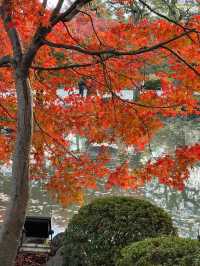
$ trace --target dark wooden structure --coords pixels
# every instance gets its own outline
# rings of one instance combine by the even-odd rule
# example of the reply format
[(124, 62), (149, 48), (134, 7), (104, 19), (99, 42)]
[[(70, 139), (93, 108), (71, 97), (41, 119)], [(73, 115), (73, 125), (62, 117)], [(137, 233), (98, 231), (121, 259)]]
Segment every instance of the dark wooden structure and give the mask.
[(51, 226), (51, 218), (49, 217), (27, 216), (25, 220), (23, 234), (22, 233), (21, 244), (19, 248), (18, 255), (18, 259), (20, 262), (20, 266), (24, 264), (27, 258), (28, 257), (32, 256), (37, 258), (42, 256), (44, 260), (47, 261), (51, 252), (51, 242), (53, 233), (54, 233)]
[(26, 238), (30, 238), (28, 237), (35, 238), (33, 237), (37, 238), (44, 239), (44, 240), (48, 238), (52, 235), (51, 220), (51, 218), (49, 217), (41, 217), (31, 216), (27, 216), (25, 222), (24, 227), (24, 231)]

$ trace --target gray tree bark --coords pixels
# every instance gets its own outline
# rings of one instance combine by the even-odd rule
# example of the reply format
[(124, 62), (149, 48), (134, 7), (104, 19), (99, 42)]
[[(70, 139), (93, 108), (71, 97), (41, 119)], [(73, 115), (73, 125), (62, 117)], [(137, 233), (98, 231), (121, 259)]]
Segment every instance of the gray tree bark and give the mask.
[[(17, 132), (15, 150), (13, 157), (12, 178), (12, 190), (9, 208), (8, 209), (1, 233), (0, 240), (0, 266), (13, 266), (23, 227), (25, 218), (29, 195), (29, 160), (31, 147), (33, 115), (32, 104), (31, 87), (29, 83), (28, 74), (31, 65), (39, 48), (44, 44), (42, 40), (52, 29), (59, 21), (69, 21), (78, 14), (81, 7), (93, 0), (76, 0), (65, 12), (59, 13), (64, 2), (63, 0), (59, 0), (55, 9), (52, 13), (51, 22), (51, 27), (47, 27), (39, 26), (32, 39), (32, 42), (24, 54), (23, 45), (15, 27), (10, 27), (10, 23), (12, 22), (12, 0), (0, 0), (0, 15), (11, 44), (13, 54), (12, 59), (10, 57), (3, 57), (1, 63), (11, 65), (13, 69), (17, 96), (17, 107), (18, 111), (17, 116)], [(43, 7), (46, 7), (47, 1), (43, 0)]]
[(29, 189), (29, 157), (31, 145), (32, 131), (32, 103), (31, 88), (27, 76), (23, 74), (20, 70), (16, 70), (15, 75), (15, 80), (17, 96), (17, 105), (18, 109), (17, 120), (17, 130), (16, 143), (15, 150), (13, 158), (12, 177), (12, 191), (11, 196), (10, 205), (7, 212), (3, 228), (1, 233), (0, 244), (0, 265), (5, 266), (10, 266), (14, 265), (14, 261), (17, 253), (17, 249), (19, 245), (19, 241), (24, 223), (28, 201)]

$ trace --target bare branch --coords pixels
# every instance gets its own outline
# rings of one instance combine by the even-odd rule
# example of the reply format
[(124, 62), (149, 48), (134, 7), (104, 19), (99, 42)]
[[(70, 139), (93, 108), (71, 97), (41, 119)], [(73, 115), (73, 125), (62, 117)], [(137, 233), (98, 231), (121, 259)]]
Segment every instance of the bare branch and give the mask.
[(68, 69), (81, 68), (85, 68), (89, 67), (94, 66), (101, 63), (103, 60), (103, 62), (109, 59), (110, 58), (112, 58), (112, 56), (108, 56), (100, 60), (95, 61), (97, 62), (88, 63), (78, 64), (79, 63), (75, 64), (66, 64), (58, 66), (53, 67), (49, 67), (35, 66), (35, 65), (31, 67), (32, 69), (42, 71), (52, 71)]
[(62, 22), (65, 29), (66, 29), (67, 33), (73, 41), (79, 45), (80, 45), (78, 40), (73, 36), (72, 35), (70, 32), (68, 27), (65, 22)]
[(91, 15), (86, 12), (80, 10), (79, 12), (83, 14), (84, 14), (89, 17), (92, 27), (93, 30), (97, 39), (98, 40), (100, 45), (104, 45), (103, 44), (101, 40), (100, 37), (99, 37), (94, 25), (93, 20), (91, 16)]
[(167, 50), (180, 60), (182, 62), (189, 68), (199, 77), (200, 77), (200, 72), (199, 72), (190, 64), (183, 58), (177, 53), (175, 51), (168, 47), (163, 45), (162, 48), (166, 49)]
[(168, 17), (163, 14), (162, 14), (155, 10), (144, 1), (143, 0), (139, 0), (140, 3), (144, 5), (142, 6), (144, 6), (150, 11), (160, 17), (180, 27), (185, 30), (186, 28), (182, 25), (176, 21)]
[(52, 21), (58, 17), (56, 16), (58, 16), (64, 2), (64, 0), (59, 0), (57, 4), (52, 13), (50, 21)]
[(48, 0), (43, 0), (43, 1), (42, 5), (44, 9), (46, 9)]
[(52, 67), (47, 67), (35, 66), (35, 65), (31, 67), (32, 69), (42, 71), (53, 71), (60, 70), (69, 69), (78, 68), (89, 67), (94, 65), (98, 63), (89, 63), (87, 64), (66, 64), (58, 66)]
[(176, 108), (178, 107), (182, 105), (180, 104), (178, 104), (166, 106), (161, 106), (147, 105), (139, 102), (127, 100), (122, 98), (116, 94), (116, 93), (112, 91), (113, 96), (120, 100), (121, 101), (125, 103), (134, 105), (140, 107), (148, 108), (159, 109), (163, 109)]
[(52, 26), (53, 26), (59, 22), (59, 21), (63, 21), (68, 22), (73, 19), (75, 15), (77, 15), (82, 7), (92, 1), (93, 0), (76, 0), (67, 10), (55, 18), (52, 22)]

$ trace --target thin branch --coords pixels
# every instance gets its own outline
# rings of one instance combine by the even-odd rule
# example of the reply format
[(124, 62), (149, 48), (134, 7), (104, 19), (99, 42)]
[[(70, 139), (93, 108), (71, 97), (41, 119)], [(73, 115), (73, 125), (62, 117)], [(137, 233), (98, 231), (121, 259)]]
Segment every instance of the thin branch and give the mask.
[(66, 30), (68, 34), (73, 41), (79, 45), (80, 45), (78, 40), (73, 37), (68, 28), (65, 22), (62, 22), (64, 27)]
[(93, 0), (76, 0), (68, 9), (58, 16), (52, 21), (52, 26), (53, 26), (59, 22), (59, 21), (63, 21), (68, 22), (72, 20), (79, 12), (82, 7), (92, 1)]
[[(181, 28), (186, 32), (188, 32), (189, 29), (185, 27), (176, 21), (166, 16), (155, 10), (145, 2), (143, 0), (139, 0), (140, 4), (141, 3), (149, 10), (153, 13), (162, 18), (180, 27)], [(194, 41), (190, 36), (188, 33), (187, 36), (188, 36), (190, 40), (194, 42)]]
[(186, 30), (186, 28), (182, 25), (176, 21), (168, 17), (163, 14), (162, 14), (155, 10), (145, 2), (143, 0), (139, 0), (140, 3), (144, 6), (150, 11), (160, 17), (180, 27), (184, 30)]
[(150, 47), (147, 47), (141, 48), (137, 50), (123, 51), (119, 51), (113, 48), (112, 49), (98, 50), (88, 50), (83, 48), (79, 46), (74, 45), (60, 44), (48, 41), (49, 40), (43, 40), (43, 44), (47, 45), (51, 47), (58, 48), (62, 48), (68, 50), (74, 50), (81, 53), (89, 55), (98, 55), (96, 56), (105, 55), (122, 56), (131, 55), (137, 55), (153, 51), (159, 48), (162, 48), (162, 46), (166, 45), (187, 35), (188, 33), (195, 32), (195, 30), (189, 30), (191, 31), (184, 32), (172, 38), (165, 41), (159, 43)]
[(91, 16), (91, 15), (86, 12), (80, 10), (79, 12), (83, 14), (84, 14), (89, 17), (92, 27), (93, 30), (97, 39), (98, 40), (100, 45), (103, 46), (104, 45), (101, 40), (100, 37), (99, 37), (94, 25), (93, 20)]
[(97, 60), (97, 61), (92, 63), (74, 64), (64, 64), (59, 66), (51, 67), (47, 67), (37, 66), (35, 65), (31, 67), (33, 69), (43, 71), (52, 71), (68, 69), (81, 68), (85, 68), (89, 67), (94, 66), (101, 63), (103, 59), (103, 61), (105, 61), (112, 57), (110, 56), (108, 56), (106, 57), (101, 60)]
[(79, 158), (74, 154), (66, 149), (66, 147), (55, 138), (48, 133), (48, 132), (43, 129), (37, 120), (35, 113), (33, 113), (34, 120), (36, 124), (42, 133), (49, 137), (51, 139), (58, 145), (63, 148), (66, 152), (67, 153), (71, 156), (77, 160), (79, 160)]
[(41, 17), (45, 14), (45, 11), (47, 7), (47, 4), (48, 0), (43, 0), (42, 4), (42, 8), (40, 12), (39, 13)]
[(107, 69), (106, 63), (102, 60), (104, 59), (100, 57), (101, 62), (102, 66), (103, 72), (105, 83), (110, 92), (112, 96), (113, 107), (114, 111), (114, 116), (116, 124), (118, 124), (117, 120), (116, 109), (115, 103), (112, 92), (112, 83), (109, 73)]
[(46, 9), (48, 0), (43, 0), (43, 1), (42, 5), (44, 9)]
[(33, 69), (43, 71), (51, 71), (62, 70), (67, 69), (80, 68), (89, 67), (94, 65), (98, 63), (89, 63), (87, 64), (66, 64), (58, 66), (52, 67), (45, 67), (35, 66), (35, 65), (30, 67)]
[(134, 105), (140, 107), (148, 108), (159, 109), (164, 109), (175, 108), (181, 106), (181, 104), (177, 104), (168, 106), (160, 106), (148, 105), (134, 101), (130, 101), (122, 98), (119, 96), (114, 92), (111, 93), (118, 99), (123, 102)]
[[(32, 42), (26, 54), (25, 62), (30, 62), (32, 63), (34, 57), (36, 53), (43, 44), (42, 41), (52, 30), (55, 25), (60, 22), (67, 22), (71, 20), (75, 15), (79, 13), (79, 11), (84, 5), (88, 3), (93, 0), (77, 0), (64, 12), (60, 14), (61, 13), (59, 13), (62, 7), (64, 0), (59, 0), (59, 1), (51, 16), (50, 22), (52, 23), (46, 27), (42, 26), (44, 25), (39, 25), (33, 37)], [(27, 67), (29, 68), (31, 64), (29, 63), (30, 64), (27, 63)]]
[(170, 48), (166, 46), (162, 45), (164, 46), (161, 47), (167, 50), (180, 60), (182, 62), (189, 68), (199, 77), (200, 77), (200, 72), (199, 72), (190, 64), (183, 58), (177, 53)]
[(51, 16), (50, 21), (52, 21), (58, 16), (64, 2), (64, 0), (59, 0), (56, 6), (53, 11)]

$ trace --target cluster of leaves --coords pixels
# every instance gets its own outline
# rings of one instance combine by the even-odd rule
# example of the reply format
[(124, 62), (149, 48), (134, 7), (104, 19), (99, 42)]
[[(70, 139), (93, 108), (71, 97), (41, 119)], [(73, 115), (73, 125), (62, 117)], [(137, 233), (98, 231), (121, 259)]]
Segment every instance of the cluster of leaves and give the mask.
[(158, 177), (159, 182), (170, 186), (177, 189), (182, 190), (184, 189), (185, 180), (189, 177), (189, 169), (197, 163), (200, 159), (200, 144), (196, 144), (190, 147), (184, 147), (176, 149), (175, 154), (173, 155), (165, 155), (161, 158), (160, 158), (155, 161), (149, 161), (144, 168), (137, 171), (137, 176), (141, 182), (145, 182), (145, 177), (148, 182), (153, 177)]

